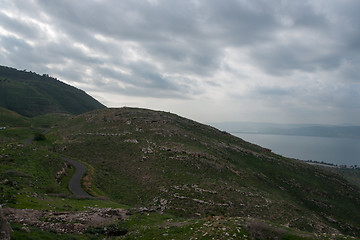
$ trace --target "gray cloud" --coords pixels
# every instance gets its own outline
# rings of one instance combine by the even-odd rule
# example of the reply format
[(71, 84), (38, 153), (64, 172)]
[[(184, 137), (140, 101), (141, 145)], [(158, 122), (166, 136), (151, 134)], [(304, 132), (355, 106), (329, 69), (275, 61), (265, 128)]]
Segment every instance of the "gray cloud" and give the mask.
[(33, 27), (30, 23), (19, 20), (8, 16), (3, 13), (0, 13), (0, 21), (3, 28), (7, 29), (11, 29), (13, 33), (20, 35), (23, 37), (27, 39), (32, 39), (37, 38), (37, 36), (42, 33), (38, 29)]
[[(183, 100), (189, 102), (203, 100), (205, 106), (211, 106), (210, 102), (216, 101), (220, 106), (224, 100), (222, 111), (234, 111), (225, 101), (243, 101), (252, 102), (250, 98), (257, 98), (250, 107), (254, 109), (272, 105), (271, 111), (278, 105), (277, 111), (304, 112), (313, 112), (324, 107), (335, 108), (337, 113), (360, 108), (360, 77), (359, 73), (360, 33), (357, 27), (360, 17), (357, 11), (360, 5), (357, 0), (337, 1), (296, 1), (234, 0), (224, 1), (210, 0), (168, 1), (164, 0), (152, 1), (91, 1), (3, 0), (3, 7), (0, 11), (0, 64), (49, 74), (93, 92), (105, 99), (108, 93), (137, 97), (179, 99), (175, 108), (183, 108)], [(213, 99), (206, 104), (207, 99)]]
[(274, 96), (284, 96), (292, 94), (290, 93), (292, 92), (288, 90), (280, 87), (260, 87), (256, 89), (257, 92), (263, 95)]

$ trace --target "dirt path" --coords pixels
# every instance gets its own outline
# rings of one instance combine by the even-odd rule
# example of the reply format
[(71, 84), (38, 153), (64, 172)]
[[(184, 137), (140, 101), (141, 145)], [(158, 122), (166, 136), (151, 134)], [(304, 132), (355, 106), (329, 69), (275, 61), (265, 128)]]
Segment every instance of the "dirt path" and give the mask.
[(70, 190), (75, 196), (80, 197), (87, 198), (91, 198), (92, 196), (88, 194), (88, 193), (84, 191), (81, 185), (81, 180), (83, 176), (86, 171), (86, 166), (83, 164), (79, 162), (65, 157), (61, 157), (61, 159), (66, 161), (73, 165), (75, 168), (76, 169), (75, 172), (71, 178), (68, 185)]

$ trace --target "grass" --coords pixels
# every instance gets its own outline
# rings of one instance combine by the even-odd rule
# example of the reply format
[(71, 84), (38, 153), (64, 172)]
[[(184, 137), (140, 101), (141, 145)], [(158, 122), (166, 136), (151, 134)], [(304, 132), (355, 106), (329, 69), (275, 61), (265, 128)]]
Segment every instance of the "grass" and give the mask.
[(96, 100), (88, 95), (83, 91), (62, 82), (47, 75), (40, 75), (31, 72), (21, 71), (11, 68), (0, 66), (0, 106), (11, 110), (24, 116), (31, 117), (52, 113), (59, 113), (78, 114), (100, 108), (106, 107)]
[[(73, 118), (59, 127), (59, 131), (54, 133), (57, 137), (54, 143), (60, 151), (65, 146), (64, 154), (86, 162), (96, 169), (93, 185), (111, 199), (127, 205), (155, 207), (159, 209), (159, 198), (167, 200), (166, 212), (181, 217), (193, 217), (213, 215), (248, 216), (265, 219), (280, 224), (290, 223), (291, 227), (309, 231), (317, 231), (324, 225), (329, 227), (329, 232), (333, 226), (348, 234), (355, 234), (360, 214), (358, 206), (360, 199), (359, 189), (354, 188), (339, 176), (294, 160), (287, 159), (210, 127), (167, 113), (135, 109), (124, 108), (99, 110)], [(328, 220), (335, 218), (336, 222)]]
[(72, 116), (69, 114), (50, 113), (48, 114), (36, 116), (30, 119), (32, 126), (44, 128), (49, 128), (54, 127), (61, 123), (61, 122), (66, 120), (70, 118)]
[[(128, 229), (128, 234), (123, 238), (128, 239), (213, 239), (291, 239), (296, 240), (327, 239), (328, 235), (316, 235), (306, 232), (299, 231), (282, 226), (264, 222), (263, 220), (234, 217), (223, 217), (225, 216), (208, 217), (200, 219), (185, 219), (179, 218), (169, 215), (161, 215), (154, 213), (138, 214), (132, 216), (122, 224), (122, 227)], [(336, 239), (352, 239), (345, 237), (339, 237)]]
[(1, 144), (5, 144), (11, 142), (15, 142), (19, 141), (21, 142), (33, 137), (34, 131), (31, 129), (30, 128), (8, 127), (8, 128), (1, 130), (0, 131), (0, 142)]
[[(86, 199), (76, 199), (72, 198), (67, 186), (67, 182), (70, 178), (74, 170), (70, 168), (66, 171), (66, 175), (61, 180), (61, 185), (55, 179), (56, 172), (65, 166), (65, 162), (60, 159), (57, 155), (49, 151), (45, 148), (34, 145), (25, 145), (12, 143), (3, 146), (0, 150), (0, 187), (2, 194), (0, 196), (0, 203), (10, 207), (23, 208), (57, 210), (69, 210), (69, 206), (74, 210), (83, 210), (83, 206), (114, 207), (124, 207), (124, 205), (109, 201)], [(56, 195), (60, 197), (51, 197)]]
[(360, 187), (360, 169), (358, 168), (354, 169), (356, 168), (350, 169), (352, 168), (332, 168), (326, 167), (325, 166), (326, 170), (339, 174), (353, 184), (359, 187)]
[[(26, 227), (25, 228), (18, 224), (12, 224), (13, 230), (12, 239), (49, 239), (53, 238), (60, 239), (105, 239), (142, 239), (220, 239), (276, 239), (291, 240), (324, 239), (331, 237), (326, 234), (316, 235), (306, 232), (299, 231), (282, 226), (267, 223), (261, 220), (235, 217), (225, 217), (221, 216), (198, 219), (187, 219), (175, 217), (167, 214), (149, 213), (137, 213), (132, 215), (124, 221), (111, 224), (104, 227), (91, 227), (83, 235), (69, 234), (57, 234), (51, 231), (40, 231), (36, 228)], [(331, 236), (333, 239), (355, 239), (343, 236)], [(121, 235), (127, 233), (123, 236), (112, 236), (111, 233), (116, 233)]]
[[(29, 145), (14, 143), (2, 144), (0, 151), (0, 173), (1, 203), (8, 207), (60, 211), (82, 211), (88, 206), (118, 208), (146, 207), (157, 211), (134, 213), (124, 222), (114, 223), (114, 231), (125, 229), (129, 232), (122, 239), (187, 239), (191, 238), (206, 239), (264, 238), (283, 239), (324, 239), (336, 229), (346, 234), (357, 236), (358, 232), (360, 195), (358, 189), (336, 174), (270, 153), (258, 146), (250, 144), (223, 132), (171, 114), (138, 109), (123, 109), (99, 110), (58, 122), (63, 118), (50, 115), (39, 118), (33, 126), (44, 127), (48, 117), (51, 132), (46, 135), (46, 139)], [(59, 155), (75, 159), (87, 165), (88, 171), (83, 186), (98, 196), (104, 196), (108, 199), (78, 199), (71, 197), (66, 183), (75, 169), (68, 167), (59, 184), (53, 176), (65, 165)], [(13, 140), (20, 141), (34, 131), (24, 128), (13, 128)], [(93, 237), (101, 239), (109, 233), (99, 228), (89, 229)], [(34, 231), (27, 235), (46, 239), (51, 237), (53, 233)], [(17, 227), (14, 236), (20, 238), (26, 233)], [(66, 239), (82, 239), (79, 235), (60, 235)], [(342, 235), (336, 235), (340, 240)]]
[(27, 118), (9, 110), (4, 108), (0, 107), (0, 126), (3, 127), (29, 127), (30, 125), (30, 120)]
[(37, 228), (33, 227), (24, 227), (20, 224), (11, 224), (13, 231), (11, 234), (11, 239), (14, 240), (39, 240), (37, 239), (51, 240), (55, 239), (62, 240), (83, 240), (102, 239), (98, 236), (96, 236), (89, 234), (78, 235), (74, 234), (61, 234), (51, 231), (43, 231)]

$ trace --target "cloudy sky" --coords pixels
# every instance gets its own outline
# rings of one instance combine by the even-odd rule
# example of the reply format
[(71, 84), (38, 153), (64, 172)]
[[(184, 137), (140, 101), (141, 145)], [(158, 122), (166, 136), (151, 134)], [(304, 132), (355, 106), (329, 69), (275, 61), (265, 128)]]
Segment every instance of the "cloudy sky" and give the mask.
[(168, 111), (202, 122), (231, 121), (244, 121), (290, 123), (360, 124), (360, 4), (359, 0), (222, 0), (63, 0), (59, 1), (37, 0), (0, 0), (0, 65), (48, 74), (84, 90), (109, 107), (133, 106)]

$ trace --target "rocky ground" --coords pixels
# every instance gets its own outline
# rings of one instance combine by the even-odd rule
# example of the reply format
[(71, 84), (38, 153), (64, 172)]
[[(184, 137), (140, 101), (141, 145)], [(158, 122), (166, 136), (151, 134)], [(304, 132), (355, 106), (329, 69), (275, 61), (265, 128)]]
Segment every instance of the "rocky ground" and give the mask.
[(108, 225), (112, 223), (124, 220), (127, 216), (127, 211), (123, 209), (99, 208), (87, 207), (86, 211), (76, 212), (72, 212), (68, 211), (64, 212), (58, 212), (42, 210), (7, 208), (3, 209), (4, 214), (7, 221), (22, 224), (24, 230), (28, 230), (28, 226), (37, 227), (43, 230), (51, 230), (60, 233), (73, 233), (77, 234), (85, 232), (90, 227), (99, 227)]

